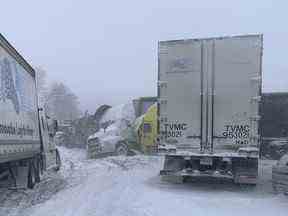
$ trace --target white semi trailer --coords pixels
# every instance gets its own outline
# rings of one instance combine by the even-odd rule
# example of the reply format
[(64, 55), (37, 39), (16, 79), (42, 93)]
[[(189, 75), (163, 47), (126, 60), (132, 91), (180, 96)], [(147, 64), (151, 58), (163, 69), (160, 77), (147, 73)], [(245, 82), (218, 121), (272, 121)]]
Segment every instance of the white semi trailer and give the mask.
[(33, 188), (35, 182), (39, 182), (42, 171), (46, 169), (54, 168), (59, 169), (60, 165), (60, 158), (53, 139), (57, 125), (56, 121), (51, 122), (45, 114), (43, 110), (38, 108), (36, 86), (35, 71), (0, 33), (0, 180), (9, 178), (14, 180), (15, 186), (23, 186), (23, 181), (28, 188)]
[(175, 146), (176, 153), (166, 153), (164, 167), (160, 172), (163, 177), (181, 181), (187, 176), (212, 176), (233, 179), (235, 183), (252, 184), (257, 183), (260, 138), (259, 127), (259, 105), (261, 97), (261, 85), (262, 43), (263, 39), (262, 35), (246, 35), (240, 36), (168, 41), (159, 41), (158, 54), (158, 122), (158, 137), (160, 146)]

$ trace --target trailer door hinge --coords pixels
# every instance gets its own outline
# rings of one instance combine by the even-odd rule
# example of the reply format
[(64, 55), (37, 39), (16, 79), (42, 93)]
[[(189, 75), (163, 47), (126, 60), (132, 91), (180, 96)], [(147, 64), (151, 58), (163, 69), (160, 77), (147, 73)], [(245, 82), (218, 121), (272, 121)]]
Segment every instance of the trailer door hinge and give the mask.
[(158, 81), (157, 83), (158, 87), (165, 88), (167, 87), (167, 81)]
[(256, 82), (261, 82), (262, 78), (261, 76), (254, 76), (256, 77), (252, 77), (251, 80), (251, 81)]
[(259, 121), (261, 118), (261, 116), (253, 116), (249, 118), (254, 121)]
[(168, 120), (168, 118), (166, 117), (161, 117), (157, 119), (162, 123), (163, 122), (167, 122)]
[(167, 99), (158, 99), (157, 102), (158, 100), (158, 104), (167, 104)]
[(256, 96), (251, 98), (251, 102), (260, 102), (261, 100), (261, 96)]
[(250, 139), (255, 140), (259, 140), (260, 139), (260, 135), (255, 135), (250, 137), (252, 138)]

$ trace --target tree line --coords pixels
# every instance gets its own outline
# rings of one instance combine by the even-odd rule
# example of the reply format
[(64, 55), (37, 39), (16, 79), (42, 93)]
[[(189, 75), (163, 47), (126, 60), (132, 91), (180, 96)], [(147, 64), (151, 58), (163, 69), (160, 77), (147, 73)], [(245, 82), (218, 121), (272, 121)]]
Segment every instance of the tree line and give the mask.
[(36, 74), (36, 83), (38, 95), (38, 103), (40, 108), (44, 108), (47, 115), (53, 118), (61, 121), (70, 120), (74, 120), (80, 117), (81, 113), (79, 106), (79, 101), (77, 96), (73, 93), (71, 89), (66, 86), (63, 82), (54, 82), (48, 85), (47, 80), (47, 72), (43, 69), (39, 67), (35, 68)]

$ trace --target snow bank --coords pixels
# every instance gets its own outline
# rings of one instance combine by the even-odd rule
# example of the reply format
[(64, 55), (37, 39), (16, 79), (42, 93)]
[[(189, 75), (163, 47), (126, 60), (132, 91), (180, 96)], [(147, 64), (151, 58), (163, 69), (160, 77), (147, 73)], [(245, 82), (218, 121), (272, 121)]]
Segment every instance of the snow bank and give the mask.
[[(44, 203), (39, 204), (29, 209), (23, 214), (18, 215), (40, 216), (103, 216), (107, 215), (112, 216), (146, 216), (150, 215), (157, 216), (189, 215), (210, 216), (232, 216), (255, 215), (268, 216), (273, 215), (286, 216), (288, 207), (287, 200), (284, 196), (273, 195), (270, 191), (271, 183), (271, 161), (265, 161), (265, 167), (260, 161), (260, 175), (263, 182), (254, 189), (228, 184), (196, 182), (179, 185), (160, 181), (158, 173), (163, 163), (163, 158), (140, 155), (133, 157), (110, 157), (97, 160), (87, 160), (77, 161), (71, 158), (77, 165), (71, 177), (66, 180), (74, 182), (75, 176), (80, 176), (79, 183), (58, 193), (49, 200)], [(82, 156), (79, 152), (71, 151), (64, 148), (61, 151), (65, 157), (74, 155), (81, 160)], [(263, 173), (268, 177), (262, 178)]]
[[(260, 161), (259, 168), (260, 181), (258, 185), (253, 189), (227, 183), (197, 182), (182, 184), (173, 184), (161, 181), (158, 174), (163, 162), (163, 157), (139, 155), (132, 157), (109, 157), (97, 160), (85, 160), (85, 151), (78, 149), (68, 149), (64, 147), (59, 147), (63, 165), (59, 175), (51, 175), (48, 180), (44, 179), (35, 190), (21, 191), (0, 191), (0, 198), (1, 202), (0, 215), (29, 216), (118, 216), (146, 216), (150, 215), (157, 216), (189, 215), (210, 216), (232, 216), (255, 215), (268, 216), (273, 215), (286, 216), (288, 208), (287, 197), (273, 194), (271, 183), (271, 167), (277, 161)], [(65, 184), (59, 183), (61, 175), (64, 175)]]

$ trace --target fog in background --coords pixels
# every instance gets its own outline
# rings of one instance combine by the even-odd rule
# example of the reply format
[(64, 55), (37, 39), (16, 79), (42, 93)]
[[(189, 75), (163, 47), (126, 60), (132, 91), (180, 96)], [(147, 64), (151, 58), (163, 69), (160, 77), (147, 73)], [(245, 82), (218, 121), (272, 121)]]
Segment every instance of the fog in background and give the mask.
[(53, 0), (45, 1), (29, 0), (21, 1), (11, 0), (1, 2), (1, 32), (33, 66), (40, 66), (47, 71), (48, 76), (51, 81), (63, 81), (79, 97), (82, 109), (94, 112), (97, 106), (104, 103), (112, 105), (125, 102), (135, 97), (156, 95), (157, 67), (157, 41), (163, 40), (258, 33), (264, 33), (263, 86), (264, 91), (288, 91), (288, 59), (287, 55), (288, 45), (287, 41), (288, 31), (286, 27), (288, 1), (251, 1), (247, 0), (231, 1), (175, 1), (161, 0), (132, 1), (60, 0)]

